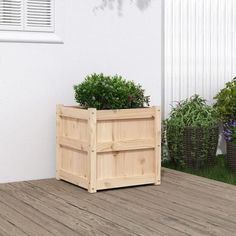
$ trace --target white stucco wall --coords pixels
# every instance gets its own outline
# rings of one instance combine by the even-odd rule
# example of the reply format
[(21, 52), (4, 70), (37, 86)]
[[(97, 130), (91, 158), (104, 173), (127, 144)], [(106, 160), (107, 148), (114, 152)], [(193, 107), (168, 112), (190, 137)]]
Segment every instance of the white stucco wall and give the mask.
[(55, 0), (57, 1), (65, 1), (65, 30), (64, 45), (19, 43), (0, 43), (0, 175), (0, 183), (6, 182), (55, 177), (55, 107), (57, 103), (74, 104), (72, 85), (82, 80), (86, 74), (97, 72), (101, 72), (109, 74), (119, 74), (129, 79), (142, 83), (147, 93), (151, 95), (152, 104), (161, 104), (161, 0), (152, 0), (150, 5), (146, 10), (142, 11), (127, 1), (123, 9), (123, 15), (119, 16), (115, 10), (99, 10), (94, 13), (93, 8), (102, 1), (96, 0)]

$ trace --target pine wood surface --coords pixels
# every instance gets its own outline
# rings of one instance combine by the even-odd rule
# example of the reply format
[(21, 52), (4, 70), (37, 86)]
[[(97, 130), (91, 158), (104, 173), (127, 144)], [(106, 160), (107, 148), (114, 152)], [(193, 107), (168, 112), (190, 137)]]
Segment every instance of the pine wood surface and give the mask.
[(155, 107), (132, 109), (108, 110), (97, 110), (93, 108), (85, 109), (78, 107), (74, 107), (58, 105), (57, 110), (57, 180), (62, 179), (87, 189), (90, 193), (94, 193), (98, 190), (112, 188), (139, 185), (152, 183), (156, 185), (160, 185), (161, 151), (161, 131), (160, 108)]
[(95, 235), (101, 236), (105, 235), (118, 236), (136, 235), (143, 236), (161, 235), (180, 236), (188, 235), (199, 236), (212, 235), (227, 236), (236, 235), (236, 187), (234, 186), (211, 180), (168, 169), (162, 168), (162, 183), (160, 186), (150, 185), (109, 190), (100, 191), (95, 194), (89, 194), (86, 190), (64, 181), (58, 181), (54, 179), (41, 180), (4, 184), (0, 184), (0, 235), (7, 236), (73, 236), (80, 235), (84, 236)]

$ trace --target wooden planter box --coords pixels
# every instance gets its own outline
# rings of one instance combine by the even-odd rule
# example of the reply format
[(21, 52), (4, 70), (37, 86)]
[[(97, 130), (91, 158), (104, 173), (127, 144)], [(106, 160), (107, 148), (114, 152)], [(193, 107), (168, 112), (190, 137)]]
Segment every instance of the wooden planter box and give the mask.
[(87, 189), (91, 194), (98, 190), (105, 189), (146, 184), (154, 184), (159, 185), (161, 176), (161, 151), (160, 110), (158, 107), (135, 109), (109, 110), (97, 110), (93, 108), (87, 110), (76, 107), (72, 107), (57, 105), (57, 180), (62, 179)]

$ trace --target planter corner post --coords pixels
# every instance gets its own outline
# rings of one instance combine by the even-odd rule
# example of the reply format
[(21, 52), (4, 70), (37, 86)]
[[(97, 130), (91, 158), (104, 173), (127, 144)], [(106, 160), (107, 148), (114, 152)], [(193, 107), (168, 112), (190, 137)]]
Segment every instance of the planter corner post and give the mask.
[(88, 111), (89, 114), (88, 119), (88, 130), (89, 136), (88, 134), (89, 140), (88, 158), (89, 162), (88, 160), (89, 169), (88, 167), (89, 173), (89, 183), (88, 190), (90, 193), (94, 193), (97, 192), (97, 172), (96, 174), (97, 166), (97, 152), (96, 148), (97, 130), (97, 119), (96, 114), (97, 116), (97, 110), (94, 108), (89, 108)]
[(62, 134), (62, 130), (61, 113), (61, 107), (63, 107), (63, 105), (59, 104), (56, 108), (56, 157), (57, 155), (56, 162), (56, 179), (59, 180), (60, 180), (60, 174), (59, 172), (61, 168), (61, 161), (62, 157), (60, 144), (59, 141), (60, 137)]

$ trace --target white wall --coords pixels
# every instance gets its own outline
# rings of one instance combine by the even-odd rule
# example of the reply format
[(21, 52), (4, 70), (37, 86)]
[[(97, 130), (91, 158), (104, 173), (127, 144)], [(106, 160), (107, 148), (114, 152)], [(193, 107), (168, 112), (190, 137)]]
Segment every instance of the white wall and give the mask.
[(93, 8), (102, 1), (96, 0), (55, 0), (65, 2), (66, 7), (64, 45), (59, 45), (12, 43), (0, 43), (0, 175), (0, 183), (6, 182), (55, 177), (55, 107), (57, 103), (74, 104), (72, 85), (82, 80), (87, 73), (102, 72), (109, 74), (120, 74), (129, 79), (142, 83), (147, 92), (151, 95), (153, 104), (161, 104), (161, 0), (152, 0), (150, 5), (145, 11), (141, 11), (127, 1), (123, 9), (123, 16), (119, 16), (115, 10), (99, 10), (94, 13)]

